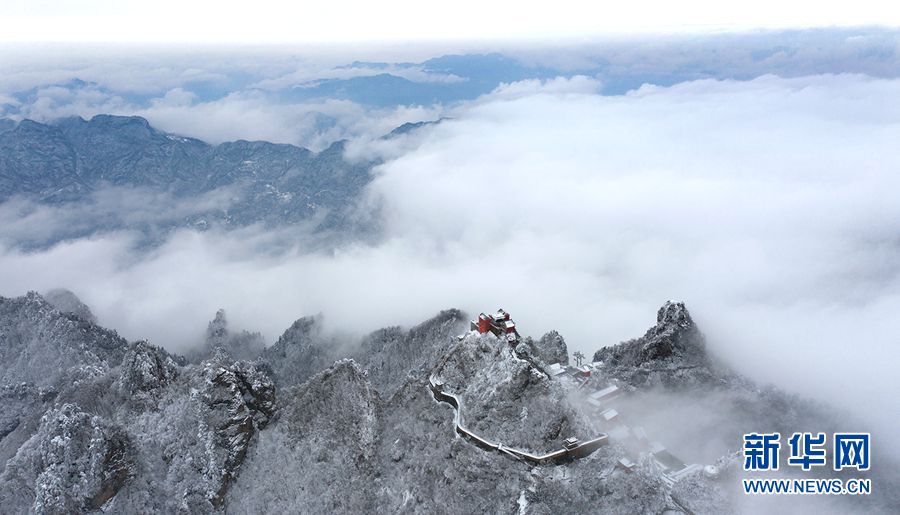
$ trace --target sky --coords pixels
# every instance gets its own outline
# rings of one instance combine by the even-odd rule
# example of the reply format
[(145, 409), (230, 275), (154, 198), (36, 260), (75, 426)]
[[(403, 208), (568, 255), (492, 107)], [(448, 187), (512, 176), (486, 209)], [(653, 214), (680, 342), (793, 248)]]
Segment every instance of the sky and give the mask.
[(710, 0), (607, 2), (585, 2), (576, 0), (500, 2), (460, 0), (440, 9), (433, 3), (410, 0), (371, 2), (360, 0), (335, 0), (327, 2), (294, 2), (279, 0), (257, 0), (250, 10), (245, 2), (236, 0), (153, 1), (81, 0), (5, 0), (0, 6), (0, 19), (4, 20), (1, 41), (227, 42), (240, 43), (415, 41), (577, 39), (600, 34), (731, 31), (764, 28), (840, 27), (869, 25), (900, 26), (900, 7), (886, 1), (860, 0), (850, 3), (830, 0), (788, 2), (773, 0), (739, 3)]

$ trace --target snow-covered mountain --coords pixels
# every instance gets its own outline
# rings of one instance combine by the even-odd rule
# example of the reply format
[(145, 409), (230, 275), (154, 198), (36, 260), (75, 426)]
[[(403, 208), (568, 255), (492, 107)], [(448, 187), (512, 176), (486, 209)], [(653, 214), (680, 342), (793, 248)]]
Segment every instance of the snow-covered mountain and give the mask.
[(98, 114), (89, 120), (73, 117), (46, 124), (28, 120), (0, 123), (0, 203), (12, 199), (48, 206), (78, 209), (78, 214), (65, 230), (40, 244), (52, 243), (57, 239), (79, 237), (102, 230), (188, 227), (203, 229), (214, 224), (237, 227), (260, 223), (272, 226), (308, 222), (321, 229), (347, 229), (349, 210), (369, 180), (371, 163), (350, 163), (343, 158), (344, 142), (338, 142), (317, 153), (293, 145), (254, 141), (234, 141), (217, 145), (158, 131), (142, 118)]
[[(524, 336), (515, 348), (491, 334), (468, 331), (468, 316), (450, 309), (412, 328), (385, 328), (354, 342), (326, 333), (317, 317), (300, 318), (267, 348), (256, 333), (230, 331), (225, 312), (216, 313), (205, 342), (188, 360), (144, 341), (129, 342), (95, 324), (82, 304), (69, 292), (64, 306), (35, 293), (0, 301), (0, 505), (5, 513), (155, 512), (318, 513), (330, 512), (493, 513), (609, 512), (614, 513), (729, 513), (749, 509), (739, 492), (741, 430), (832, 429), (840, 419), (832, 410), (754, 384), (728, 370), (707, 353), (701, 334), (682, 303), (666, 303), (645, 336), (597, 351), (593, 364), (567, 367), (566, 341), (555, 331), (535, 340)], [(887, 512), (897, 506), (896, 479), (883, 468), (878, 495), (854, 500), (853, 508)], [(581, 458), (565, 452), (569, 437), (604, 443)], [(710, 456), (691, 451), (690, 439), (723, 442)], [(564, 453), (540, 465), (513, 457), (515, 453)], [(653, 422), (672, 410), (678, 411), (692, 405), (691, 416), (676, 423)], [(456, 407), (435, 395), (435, 387), (458, 398)], [(825, 499), (827, 509), (841, 509), (843, 500)], [(459, 431), (461, 424), (481, 442)]]

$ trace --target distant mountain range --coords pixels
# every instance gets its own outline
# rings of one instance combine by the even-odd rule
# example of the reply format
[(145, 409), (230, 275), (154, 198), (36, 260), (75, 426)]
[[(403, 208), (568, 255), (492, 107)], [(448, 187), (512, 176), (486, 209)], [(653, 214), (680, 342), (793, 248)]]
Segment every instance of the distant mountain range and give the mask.
[[(238, 226), (260, 223), (270, 226), (312, 221), (318, 229), (347, 229), (351, 223), (348, 218), (356, 199), (371, 179), (370, 170), (372, 163), (351, 163), (343, 159), (344, 143), (338, 142), (318, 153), (297, 146), (259, 141), (237, 141), (215, 145), (158, 131), (143, 118), (99, 115), (87, 120), (76, 117), (45, 124), (29, 120), (20, 121), (0, 120), (0, 203), (14, 198), (26, 199), (41, 205), (58, 206), (89, 201), (99, 192), (118, 188), (137, 196), (165, 195), (175, 203), (203, 197), (204, 203), (194, 202), (184, 215), (165, 222), (168, 226), (190, 226), (203, 228), (211, 224)], [(80, 227), (82, 233), (100, 229), (138, 228), (147, 222), (139, 217), (107, 217), (96, 227)], [(62, 237), (83, 236), (76, 233)]]

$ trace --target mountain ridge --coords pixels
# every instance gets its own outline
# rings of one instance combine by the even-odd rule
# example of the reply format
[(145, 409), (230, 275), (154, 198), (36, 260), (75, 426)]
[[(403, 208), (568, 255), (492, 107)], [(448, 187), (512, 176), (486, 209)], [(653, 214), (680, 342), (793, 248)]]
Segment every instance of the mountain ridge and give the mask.
[[(721, 382), (716, 371), (650, 382), (626, 369), (659, 368), (665, 377), (684, 360), (706, 368), (706, 350), (685, 338), (701, 335), (683, 304), (665, 303), (647, 334), (599, 353), (608, 361), (593, 363), (589, 379), (575, 366), (558, 376), (545, 361), (566, 353), (563, 337), (552, 331), (537, 341), (527, 338), (514, 347), (493, 335), (466, 331), (467, 316), (459, 310), (446, 310), (410, 329), (393, 327), (374, 331), (354, 347), (319, 330), (317, 317), (300, 317), (279, 339), (280, 344), (263, 349), (243, 344), (250, 333), (236, 333), (240, 343), (232, 345), (224, 312), (218, 312), (210, 325), (204, 352), (190, 361), (144, 341), (128, 342), (74, 314), (57, 309), (33, 291), (16, 299), (0, 299), (0, 348), (78, 349), (97, 359), (75, 361), (53, 381), (42, 381), (45, 367), (30, 360), (22, 363), (29, 377), (4, 378), (0, 388), (0, 500), (8, 511), (25, 513), (148, 512), (430, 512), (553, 513), (567, 510), (622, 512), (737, 510), (737, 501), (728, 496), (739, 476), (739, 435), (725, 431), (727, 449), (706, 469), (684, 466), (683, 477), (664, 471), (652, 452), (635, 450), (642, 445), (622, 419), (641, 422), (634, 400), (659, 391), (677, 392), (687, 400), (712, 395), (715, 412), (751, 416), (753, 423), (782, 429), (798, 422), (831, 431), (834, 418), (781, 393), (738, 381)], [(609, 443), (586, 456), (545, 466), (524, 463), (502, 453), (490, 452), (456, 435), (453, 409), (432, 396), (432, 377), (463, 401), (466, 427), (494, 441), (537, 453), (562, 447), (572, 437), (586, 439), (609, 433)], [(619, 385), (621, 401), (602, 400), (622, 412), (608, 420), (584, 404), (589, 393), (607, 384)], [(672, 439), (666, 429), (647, 427), (653, 438)], [(271, 348), (292, 348), (291, 352), (266, 352)], [(41, 341), (21, 335), (43, 334)], [(886, 494), (885, 506), (898, 501)], [(82, 340), (64, 346), (75, 334)], [(229, 355), (238, 349), (244, 360)]]
[[(372, 177), (370, 172), (373, 162), (352, 162), (344, 159), (345, 141), (339, 141), (318, 152), (287, 144), (241, 140), (213, 145), (194, 139), (158, 131), (144, 118), (131, 116), (97, 115), (88, 120), (78, 117), (64, 118), (48, 124), (27, 119), (0, 129), (0, 203), (14, 199), (23, 199), (40, 205), (56, 207), (78, 205), (90, 213), (92, 203), (116, 200), (97, 195), (109, 189), (130, 192), (136, 202), (150, 201), (162, 194), (167, 206), (156, 211), (173, 211), (172, 206), (180, 203), (190, 207), (167, 221), (128, 218), (127, 206), (113, 205), (105, 215), (101, 210), (86, 232), (124, 228), (143, 229), (148, 224), (176, 227), (206, 228), (211, 224), (239, 227), (259, 223), (268, 226), (310, 223), (320, 230), (347, 231), (354, 227), (353, 206)], [(47, 243), (84, 234), (72, 232)]]

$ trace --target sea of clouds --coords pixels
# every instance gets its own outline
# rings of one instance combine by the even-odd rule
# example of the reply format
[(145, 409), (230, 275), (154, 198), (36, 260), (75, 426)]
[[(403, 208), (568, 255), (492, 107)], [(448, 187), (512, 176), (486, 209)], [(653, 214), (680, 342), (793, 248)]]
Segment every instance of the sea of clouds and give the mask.
[[(443, 111), (444, 120), (397, 139), (358, 138), (348, 149), (346, 159), (383, 158), (360, 212), (377, 212), (384, 230), (376, 244), (348, 244), (315, 253), (297, 245), (286, 251), (267, 251), (286, 234), (252, 227), (233, 232), (180, 230), (152, 249), (134, 247), (135, 236), (126, 232), (99, 234), (31, 252), (9, 244), (0, 249), (0, 293), (8, 296), (63, 286), (74, 291), (94, 310), (102, 324), (116, 328), (128, 338), (145, 338), (176, 351), (197, 343), (217, 308), (225, 308), (235, 325), (261, 331), (271, 342), (299, 316), (322, 312), (330, 329), (361, 333), (391, 324), (412, 325), (449, 306), (475, 313), (503, 307), (512, 313), (523, 333), (536, 336), (555, 328), (565, 336), (571, 349), (591, 354), (600, 347), (638, 336), (655, 321), (655, 311), (665, 300), (684, 300), (708, 338), (712, 353), (755, 379), (849, 407), (880, 428), (891, 428), (896, 416), (881, 403), (900, 394), (900, 380), (893, 369), (900, 360), (896, 322), (900, 307), (900, 146), (900, 80), (839, 73), (791, 78), (763, 76), (747, 81), (698, 80), (667, 87), (646, 86), (622, 96), (600, 96), (600, 82), (583, 76), (502, 85), (493, 93)], [(0, 237), (16, 230), (16, 211), (6, 209)]]

